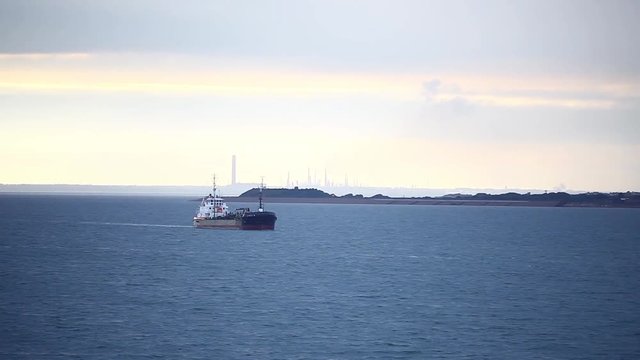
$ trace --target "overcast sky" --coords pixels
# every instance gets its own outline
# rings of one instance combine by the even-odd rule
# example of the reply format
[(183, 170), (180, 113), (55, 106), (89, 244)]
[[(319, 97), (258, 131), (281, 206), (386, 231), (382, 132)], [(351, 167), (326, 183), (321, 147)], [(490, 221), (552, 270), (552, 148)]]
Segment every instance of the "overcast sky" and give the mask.
[(285, 185), (287, 176), (306, 183), (308, 169), (323, 176), (325, 170), (335, 183), (343, 182), (346, 175), (364, 185), (384, 186), (569, 189), (611, 191), (640, 189), (640, 21), (640, 2), (628, 1), (83, 1), (0, 0), (0, 183), (30, 183), (207, 185), (212, 172), (229, 181), (231, 154), (238, 155), (238, 180), (253, 183), (264, 175), (269, 186)]

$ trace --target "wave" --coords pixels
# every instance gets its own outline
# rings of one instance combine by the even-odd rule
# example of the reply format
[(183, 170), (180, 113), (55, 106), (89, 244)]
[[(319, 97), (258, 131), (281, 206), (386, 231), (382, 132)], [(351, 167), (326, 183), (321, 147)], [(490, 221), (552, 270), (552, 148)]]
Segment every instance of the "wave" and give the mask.
[(153, 227), (176, 228), (191, 228), (194, 226), (188, 225), (182, 225), (162, 224), (158, 224), (136, 223), (131, 223), (109, 222), (102, 222), (84, 221), (80, 224), (100, 225), (119, 226), (124, 226), (147, 227)]

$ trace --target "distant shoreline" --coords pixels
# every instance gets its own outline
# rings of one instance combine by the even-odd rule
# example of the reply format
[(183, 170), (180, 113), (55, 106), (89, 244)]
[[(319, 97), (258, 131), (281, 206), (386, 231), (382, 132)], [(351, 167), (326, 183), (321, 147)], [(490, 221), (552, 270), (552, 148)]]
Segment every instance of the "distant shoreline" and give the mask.
[[(603, 208), (640, 208), (640, 204), (617, 204), (579, 203), (564, 203), (556, 201), (531, 201), (509, 200), (466, 200), (444, 199), (423, 199), (401, 198), (384, 199), (366, 198), (300, 198), (264, 197), (265, 204), (272, 203), (276, 204), (285, 203), (316, 204), (362, 204), (385, 205), (409, 205), (432, 206), (500, 206), (523, 207), (562, 207)], [(249, 197), (225, 197), (225, 201), (229, 203), (257, 203), (259, 198)]]
[[(615, 193), (600, 193), (596, 192), (576, 194), (571, 194), (563, 192), (546, 192), (537, 194), (508, 192), (500, 194), (477, 193), (473, 195), (457, 193), (436, 197), (392, 197), (381, 194), (377, 194), (370, 197), (366, 197), (360, 194), (350, 194), (338, 196), (313, 188), (301, 189), (296, 187), (292, 189), (286, 188), (269, 188), (261, 190), (257, 188), (252, 189), (232, 199), (239, 201), (246, 199), (252, 199), (256, 201), (260, 193), (269, 201), (276, 203), (314, 203), (337, 204), (364, 204), (387, 205), (427, 205), (472, 206), (512, 206), (535, 207), (597, 207), (620, 208), (640, 208), (640, 193), (635, 192)], [(226, 200), (232, 201), (230, 197)]]
[[(337, 196), (325, 193), (316, 189), (265, 189), (264, 198), (266, 203), (330, 204), (403, 205), (438, 206), (499, 206), (522, 207), (559, 207), (582, 208), (640, 208), (640, 193), (636, 192), (618, 193), (593, 193), (571, 194), (564, 193), (526, 194), (510, 193), (494, 195), (479, 193), (475, 195), (463, 194), (454, 194), (438, 197), (390, 197), (379, 194), (371, 197), (350, 194), (342, 196)], [(177, 197), (186, 198), (192, 201), (200, 201), (201, 197), (194, 194), (119, 193), (47, 191), (0, 191), (0, 196), (94, 196), (117, 197)], [(255, 188), (240, 196), (222, 196), (229, 203), (258, 203), (257, 189)]]

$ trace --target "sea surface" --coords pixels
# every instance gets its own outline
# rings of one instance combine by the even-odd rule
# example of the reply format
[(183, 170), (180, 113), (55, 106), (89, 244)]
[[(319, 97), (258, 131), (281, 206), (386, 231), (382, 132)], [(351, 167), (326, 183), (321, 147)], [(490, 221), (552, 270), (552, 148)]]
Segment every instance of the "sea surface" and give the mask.
[(197, 230), (190, 225), (198, 203), (181, 197), (47, 196), (1, 195), (0, 200), (0, 359), (640, 359), (640, 209), (481, 207), (380, 205), (266, 204), (279, 215), (275, 231)]

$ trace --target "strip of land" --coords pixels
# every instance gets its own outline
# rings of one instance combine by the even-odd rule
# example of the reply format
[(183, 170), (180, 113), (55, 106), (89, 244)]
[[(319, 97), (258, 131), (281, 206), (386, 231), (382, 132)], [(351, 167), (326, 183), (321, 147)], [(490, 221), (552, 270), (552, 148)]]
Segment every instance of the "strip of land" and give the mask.
[[(263, 189), (263, 195), (266, 201), (270, 203), (363, 204), (388, 205), (438, 205), (461, 206), (516, 206), (539, 207), (592, 207), (615, 208), (640, 208), (640, 192), (633, 191), (604, 193), (596, 192), (575, 193), (557, 192), (528, 192), (524, 193), (512, 192), (497, 194), (481, 192), (474, 194), (454, 193), (441, 196), (407, 197), (392, 197), (382, 194), (366, 197), (360, 194), (348, 194), (339, 196), (313, 188), (299, 188), (271, 188)], [(190, 186), (118, 186), (96, 185), (15, 185), (0, 184), (0, 195), (68, 195), (117, 196), (186, 196), (198, 201), (197, 197), (210, 192), (211, 188)], [(254, 203), (258, 201), (259, 189), (253, 188), (236, 197), (224, 196), (229, 203)]]
[[(263, 196), (269, 203), (309, 203), (332, 204), (365, 204), (388, 205), (438, 205), (471, 206), (515, 206), (538, 207), (600, 207), (623, 208), (640, 208), (640, 193), (636, 192), (612, 193), (593, 193), (571, 194), (560, 192), (537, 194), (520, 194), (516, 193), (494, 194), (479, 193), (474, 195), (466, 194), (451, 194), (439, 197), (403, 198), (394, 198), (379, 194), (371, 197), (349, 194), (342, 196), (329, 194), (317, 189), (295, 189), (263, 189)], [(248, 191), (237, 197), (224, 197), (230, 203), (239, 202), (258, 202), (259, 189), (255, 188)]]

